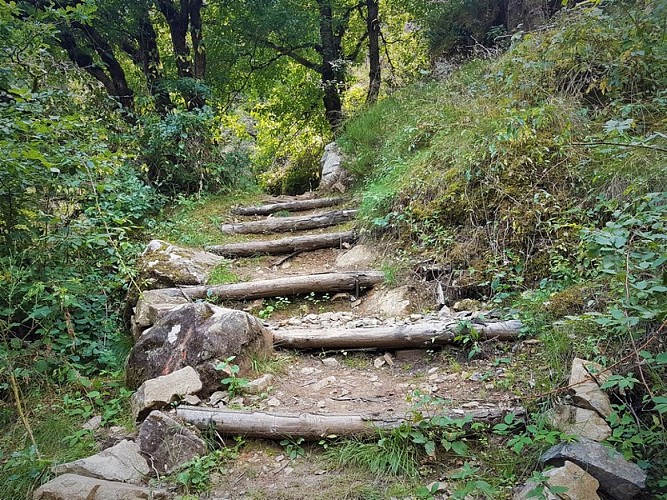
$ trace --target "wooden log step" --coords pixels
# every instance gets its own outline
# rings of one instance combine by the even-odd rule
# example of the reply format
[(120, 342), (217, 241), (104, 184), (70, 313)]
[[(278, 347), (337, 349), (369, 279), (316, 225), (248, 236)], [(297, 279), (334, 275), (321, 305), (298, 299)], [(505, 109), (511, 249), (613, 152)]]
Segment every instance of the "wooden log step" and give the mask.
[(170, 289), (161, 289), (160, 293), (170, 296), (184, 296), (191, 300), (210, 298), (216, 298), (224, 300), (251, 300), (263, 298), (281, 297), (312, 293), (332, 293), (356, 291), (370, 288), (384, 281), (384, 273), (375, 271), (352, 271), (350, 272), (324, 273), (297, 276), (224, 285), (198, 286), (187, 286)]
[[(450, 344), (454, 342), (460, 322), (453, 320), (446, 320), (437, 322), (390, 326), (350, 328), (291, 329), (274, 331), (274, 346), (298, 349), (360, 349), (367, 348), (390, 349), (421, 348)], [(516, 340), (523, 324), (515, 319), (508, 321), (486, 322), (472, 325), (481, 339)]]
[(256, 255), (268, 255), (287, 254), (315, 250), (325, 248), (339, 248), (344, 244), (351, 244), (355, 242), (357, 238), (357, 234), (353, 231), (328, 233), (286, 238), (274, 240), (260, 241), (251, 241), (247, 242), (223, 245), (209, 246), (205, 249), (209, 252), (227, 257), (248, 257)]
[[(315, 440), (330, 436), (345, 437), (361, 437), (374, 435), (379, 430), (390, 430), (412, 421), (409, 416), (391, 416), (299, 413), (300, 414), (281, 414), (184, 406), (179, 406), (176, 410), (177, 416), (203, 430), (208, 429), (212, 425), (223, 435), (238, 435), (251, 438), (272, 439), (283, 439), (287, 437), (299, 437), (309, 440)], [(436, 416), (454, 419), (468, 418), (472, 422), (481, 422), (489, 424), (498, 424), (510, 411), (520, 418), (526, 414), (522, 407), (502, 408), (494, 407), (492, 408), (464, 409), (450, 409)]]
[(231, 210), (231, 214), (244, 216), (263, 215), (269, 215), (276, 212), (283, 211), (302, 211), (314, 209), (331, 207), (343, 203), (343, 198), (321, 198), (317, 199), (309, 199), (289, 201), (284, 201), (257, 206), (236, 207)]
[(283, 217), (268, 218), (264, 220), (252, 221), (241, 223), (225, 224), (221, 225), (221, 231), (226, 234), (258, 234), (293, 231), (301, 231), (337, 225), (354, 219), (358, 210), (341, 210), (321, 214), (305, 216)]

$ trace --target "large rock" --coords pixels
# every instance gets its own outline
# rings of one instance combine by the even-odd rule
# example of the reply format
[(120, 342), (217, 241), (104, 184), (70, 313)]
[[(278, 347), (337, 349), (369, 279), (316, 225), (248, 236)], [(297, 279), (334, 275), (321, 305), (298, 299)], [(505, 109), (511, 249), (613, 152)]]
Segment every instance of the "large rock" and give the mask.
[(192, 366), (198, 373), (203, 384), (203, 392), (208, 395), (220, 387), (220, 381), (225, 375), (215, 369), (218, 364), (231, 356), (236, 356), (234, 363), (240, 366), (242, 370), (249, 367), (251, 359), (254, 355), (267, 356), (272, 352), (272, 335), (258, 319), (242, 311), (226, 309), (204, 302), (181, 305), (170, 311), (142, 334), (130, 353), (126, 370), (127, 384), (134, 389), (147, 380), (168, 374), (187, 366)]
[(205, 284), (213, 267), (225, 260), (223, 257), (210, 253), (198, 250), (182, 248), (161, 240), (152, 240), (147, 245), (138, 262), (139, 276), (137, 281), (145, 288), (166, 288), (181, 285), (198, 285)]
[(603, 417), (609, 417), (612, 412), (609, 398), (605, 392), (600, 389), (600, 385), (610, 376), (609, 372), (603, 372), (604, 367), (594, 362), (588, 361), (578, 358), (574, 358), (571, 369), (571, 373), (568, 385), (572, 394), (572, 399), (577, 406), (595, 411)]
[(325, 151), (320, 163), (322, 168), (321, 180), (319, 188), (323, 191), (330, 191), (337, 190), (341, 192), (345, 192), (351, 180), (349, 172), (343, 168), (342, 164), (343, 160), (342, 152), (337, 144), (334, 142), (325, 146)]
[(43, 485), (34, 492), (33, 500), (157, 500), (166, 500), (172, 497), (165, 489), (156, 489), (109, 481), (72, 474), (64, 474)]
[[(546, 487), (541, 498), (546, 497), (546, 500), (599, 500), (600, 498), (597, 492), (599, 482), (585, 471), (572, 462), (566, 461), (563, 467), (556, 468), (542, 473), (547, 478)], [(536, 482), (530, 481), (513, 496), (513, 500), (527, 500), (530, 498), (538, 498), (530, 494), (539, 486)], [(568, 488), (565, 492), (554, 494), (550, 488), (557, 487)]]
[(182, 397), (200, 392), (203, 387), (199, 375), (194, 368), (190, 366), (186, 366), (169, 374), (145, 381), (131, 397), (131, 409), (135, 420), (141, 420), (153, 410), (163, 408)]
[(361, 244), (358, 244), (337, 258), (334, 266), (339, 269), (369, 269), (377, 258), (377, 254), (374, 249), (369, 246)]
[(560, 405), (555, 407), (550, 416), (552, 426), (566, 433), (576, 435), (596, 441), (603, 441), (611, 435), (611, 429), (607, 423), (594, 411), (567, 405)]
[(634, 463), (629, 462), (619, 453), (592, 440), (582, 438), (575, 442), (569, 443), (562, 443), (551, 448), (539, 459), (542, 463), (559, 467), (564, 465), (566, 461), (571, 461), (583, 469), (600, 483), (599, 489), (611, 497), (618, 500), (629, 500), (642, 491), (645, 487), (646, 473)]
[(367, 314), (376, 315), (387, 317), (400, 317), (408, 315), (410, 312), (411, 303), (409, 299), (410, 291), (410, 286), (403, 286), (389, 290), (380, 290), (373, 292), (364, 305), (364, 309)]
[(163, 413), (158, 411), (152, 411), (140, 427), (137, 442), (142, 452), (147, 457), (152, 469), (161, 474), (169, 474), (187, 462), (199, 456), (206, 454), (207, 450), (205, 443), (195, 433)]
[(131, 441), (124, 440), (116, 445), (92, 456), (71, 462), (55, 466), (53, 470), (55, 474), (73, 474), (111, 481), (138, 484), (151, 472), (147, 462), (140, 453), (139, 445)]

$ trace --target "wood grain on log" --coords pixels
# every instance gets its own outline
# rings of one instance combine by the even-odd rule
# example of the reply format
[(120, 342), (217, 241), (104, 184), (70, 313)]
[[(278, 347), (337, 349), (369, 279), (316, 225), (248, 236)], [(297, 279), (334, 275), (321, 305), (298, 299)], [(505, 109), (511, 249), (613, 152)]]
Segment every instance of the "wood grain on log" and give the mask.
[(319, 199), (311, 199), (288, 201), (278, 202), (259, 206), (237, 207), (233, 208), (231, 212), (235, 215), (249, 216), (256, 215), (269, 215), (276, 212), (283, 211), (301, 211), (322, 208), (331, 207), (342, 203), (343, 198), (321, 198)]
[(270, 255), (285, 254), (297, 252), (310, 251), (323, 248), (338, 248), (345, 243), (350, 244), (356, 242), (357, 236), (354, 231), (342, 232), (319, 234), (263, 241), (255, 241), (223, 245), (218, 245), (206, 247), (206, 250), (212, 253), (229, 257), (247, 257), (257, 255)]
[(163, 289), (159, 291), (170, 296), (182, 295), (191, 300), (208, 298), (213, 297), (224, 300), (252, 300), (262, 298), (280, 297), (311, 293), (332, 293), (361, 290), (370, 288), (384, 281), (384, 274), (376, 271), (352, 271), (350, 272), (324, 273), (305, 275), (224, 285), (196, 286), (188, 286), (172, 289)]
[[(250, 438), (281, 439), (288, 437), (301, 437), (308, 440), (316, 440), (327, 436), (348, 437), (372, 436), (379, 430), (387, 430), (396, 428), (411, 421), (409, 417), (372, 415), (368, 416), (348, 414), (312, 414), (308, 413), (292, 414), (279, 414), (183, 406), (176, 408), (177, 416), (201, 429), (206, 429), (213, 425), (223, 435), (242, 435)], [(486, 409), (451, 409), (437, 415), (454, 419), (469, 417), (471, 421), (492, 424), (499, 423), (510, 411), (520, 418), (526, 414), (522, 407), (504, 408), (495, 407)]]
[(257, 234), (281, 232), (296, 231), (301, 231), (337, 225), (354, 219), (358, 210), (341, 210), (320, 214), (307, 216), (281, 217), (268, 218), (263, 220), (241, 223), (225, 224), (221, 225), (221, 232), (228, 234)]
[[(423, 348), (448, 344), (452, 343), (457, 335), (456, 331), (460, 322), (452, 320), (405, 325), (353, 328), (290, 329), (274, 331), (274, 346), (301, 349), (339, 349), (372, 348), (386, 349)], [(480, 339), (516, 340), (522, 326), (520, 321), (512, 320), (474, 324), (473, 327), (479, 335)]]

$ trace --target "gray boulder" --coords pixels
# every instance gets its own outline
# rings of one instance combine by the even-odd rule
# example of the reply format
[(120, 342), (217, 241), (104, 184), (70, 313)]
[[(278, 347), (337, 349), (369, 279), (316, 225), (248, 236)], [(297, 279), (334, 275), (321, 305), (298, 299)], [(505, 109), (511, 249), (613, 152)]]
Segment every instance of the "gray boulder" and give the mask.
[[(566, 461), (563, 467), (555, 468), (543, 473), (547, 479), (543, 496), (548, 500), (600, 500), (600, 496), (596, 493), (600, 483), (588, 473), (572, 462)], [(513, 500), (527, 500), (530, 498), (536, 498), (532, 493), (539, 485), (533, 481), (529, 481), (513, 496)], [(558, 487), (567, 488), (566, 492), (555, 494), (551, 491), (550, 487)]]
[(152, 240), (147, 245), (138, 262), (139, 276), (137, 281), (145, 288), (166, 288), (181, 285), (198, 285), (205, 284), (213, 267), (222, 262), (224, 258), (208, 252), (197, 250), (182, 248), (161, 240)]
[(111, 481), (137, 484), (141, 482), (150, 472), (147, 462), (140, 453), (139, 446), (133, 442), (124, 440), (116, 445), (92, 456), (71, 462), (55, 466), (53, 470), (55, 474), (73, 474)]
[(330, 191), (337, 190), (341, 192), (345, 192), (351, 180), (351, 177), (348, 171), (342, 167), (343, 157), (340, 147), (334, 142), (326, 145), (324, 154), (320, 162), (322, 170), (321, 179), (319, 189), (323, 191)]
[(142, 453), (147, 457), (152, 469), (159, 474), (169, 474), (187, 462), (199, 456), (206, 454), (207, 449), (205, 443), (198, 435), (160, 411), (152, 411), (140, 427), (137, 441)]
[(33, 500), (163, 500), (167, 500), (172, 497), (167, 490), (150, 488), (93, 478), (72, 474), (64, 474), (43, 485), (34, 492)]
[(628, 500), (640, 493), (645, 487), (647, 474), (635, 464), (628, 461), (619, 453), (592, 440), (581, 438), (577, 441), (570, 443), (562, 443), (553, 447), (544, 454), (539, 460), (545, 464), (559, 467), (564, 465), (566, 461), (571, 461), (583, 469), (600, 483), (599, 489), (611, 497), (618, 500)]
[(339, 269), (369, 269), (378, 256), (377, 252), (370, 246), (361, 244), (358, 244), (337, 258), (334, 266)]
[(131, 351), (127, 364), (126, 375), (128, 385), (133, 388), (140, 386), (145, 381), (168, 374), (187, 366), (193, 367), (198, 373), (203, 384), (203, 394), (210, 394), (219, 388), (223, 374), (215, 369), (218, 364), (231, 356), (236, 356), (234, 363), (240, 366), (242, 370), (249, 367), (251, 359), (254, 355), (267, 356), (271, 354), (273, 337), (270, 331), (266, 329), (258, 319), (242, 311), (226, 309), (205, 302), (180, 305), (161, 318), (149, 329), (144, 332)]
[(198, 374), (192, 366), (187, 366), (166, 375), (145, 381), (132, 396), (130, 403), (133, 416), (139, 421), (146, 417), (153, 409), (159, 409), (164, 407), (184, 396), (194, 394), (202, 390), (203, 386)]

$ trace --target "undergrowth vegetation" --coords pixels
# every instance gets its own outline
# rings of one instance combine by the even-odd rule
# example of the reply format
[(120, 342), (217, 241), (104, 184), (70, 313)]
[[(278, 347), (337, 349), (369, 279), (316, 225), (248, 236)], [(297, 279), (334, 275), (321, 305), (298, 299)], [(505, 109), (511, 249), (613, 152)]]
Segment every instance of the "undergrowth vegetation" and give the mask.
[(422, 82), (402, 90), (348, 122), (340, 142), (353, 159), (351, 167), (363, 181), (362, 215), (368, 228), (381, 237), (400, 242), (405, 251), (448, 268), (449, 299), (478, 298), (518, 315), (543, 342), (555, 389), (566, 381), (573, 356), (596, 360), (616, 374), (605, 385), (615, 403), (610, 443), (648, 470), (652, 492), (664, 491), (667, 466), (665, 421), (666, 367), (664, 336), (667, 313), (667, 193), (667, 140), (665, 134), (667, 67), (664, 2), (611, 3), (582, 6), (562, 13), (548, 30), (514, 37), (508, 52), (498, 59), (469, 62), (445, 81)]

